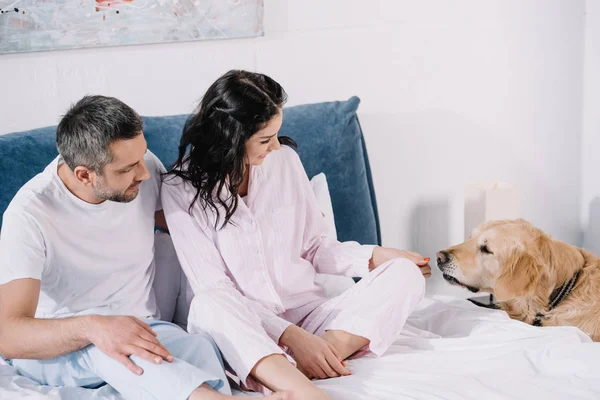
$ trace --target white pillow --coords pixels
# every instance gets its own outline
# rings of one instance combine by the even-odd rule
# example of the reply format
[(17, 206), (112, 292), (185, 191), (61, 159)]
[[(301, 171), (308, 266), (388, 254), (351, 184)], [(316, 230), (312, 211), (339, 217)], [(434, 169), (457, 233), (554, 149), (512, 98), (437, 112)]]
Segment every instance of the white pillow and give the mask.
[(328, 188), (326, 177), (324, 173), (319, 173), (310, 180), (311, 186), (315, 195), (326, 222), (327, 228), (327, 232), (326, 236), (337, 240), (337, 236), (333, 211), (330, 194)]
[[(332, 206), (331, 199), (325, 174), (321, 173), (312, 178), (310, 182), (318, 203), (326, 221), (327, 228), (327, 232), (326, 236), (337, 240), (337, 236), (333, 211)], [(316, 281), (325, 291), (325, 295), (329, 298), (336, 297), (354, 285), (353, 279), (349, 277), (323, 274), (317, 274)]]

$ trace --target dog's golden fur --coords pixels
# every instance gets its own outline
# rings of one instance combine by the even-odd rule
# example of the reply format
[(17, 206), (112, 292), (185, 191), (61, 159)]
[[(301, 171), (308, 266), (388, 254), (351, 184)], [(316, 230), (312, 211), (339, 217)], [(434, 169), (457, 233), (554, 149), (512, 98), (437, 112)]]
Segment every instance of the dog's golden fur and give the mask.
[[(442, 251), (438, 253), (438, 265), (447, 280), (475, 291), (480, 290), (494, 294), (499, 306), (508, 313), (510, 317), (532, 324), (538, 313), (543, 313), (542, 326), (568, 325), (578, 327), (596, 341), (600, 341), (600, 259), (586, 251), (553, 239), (524, 220), (489, 222), (478, 228), (466, 242)], [(553, 291), (571, 280), (577, 271), (581, 271), (576, 283), (568, 296), (553, 309), (549, 311), (549, 300)]]

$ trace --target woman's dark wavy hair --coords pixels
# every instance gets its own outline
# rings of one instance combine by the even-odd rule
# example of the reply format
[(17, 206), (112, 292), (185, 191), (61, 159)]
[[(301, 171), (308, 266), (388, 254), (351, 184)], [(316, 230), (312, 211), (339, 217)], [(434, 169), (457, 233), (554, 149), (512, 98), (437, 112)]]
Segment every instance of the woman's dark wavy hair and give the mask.
[[(215, 81), (205, 94), (194, 112), (185, 123), (179, 147), (178, 159), (171, 170), (166, 175), (177, 176), (189, 183), (198, 191), (188, 209), (191, 214), (194, 204), (198, 201), (204, 211), (209, 207), (216, 215), (215, 228), (218, 228), (220, 219), (223, 218), (222, 228), (229, 222), (238, 205), (238, 190), (243, 181), (245, 153), (245, 142), (277, 115), (287, 99), (287, 95), (281, 85), (267, 75), (240, 70), (231, 70)], [(279, 142), (283, 145), (298, 147), (290, 137), (279, 137)], [(220, 215), (219, 204), (225, 211), (225, 216)]]

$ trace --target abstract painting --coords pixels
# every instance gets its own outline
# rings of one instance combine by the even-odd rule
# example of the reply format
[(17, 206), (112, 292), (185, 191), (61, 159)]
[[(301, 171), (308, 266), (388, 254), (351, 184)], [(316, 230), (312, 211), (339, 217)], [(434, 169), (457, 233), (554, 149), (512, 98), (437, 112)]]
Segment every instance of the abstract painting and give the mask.
[(170, 42), (263, 36), (263, 0), (0, 0), (0, 53), (36, 51)]

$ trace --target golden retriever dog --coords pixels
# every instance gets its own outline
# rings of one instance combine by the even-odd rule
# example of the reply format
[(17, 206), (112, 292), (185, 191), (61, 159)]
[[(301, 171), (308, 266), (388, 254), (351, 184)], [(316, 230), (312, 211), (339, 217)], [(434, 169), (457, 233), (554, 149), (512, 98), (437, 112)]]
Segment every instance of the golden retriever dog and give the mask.
[(463, 243), (437, 253), (437, 264), (447, 282), (464, 287), (474, 292), (482, 291), (491, 293), (495, 296), (498, 306), (512, 318), (537, 326), (553, 326), (566, 325), (578, 327), (595, 341), (600, 341), (600, 260), (591, 253), (552, 238), (526, 221), (522, 220), (503, 220), (486, 223), (475, 230), (470, 238)]

